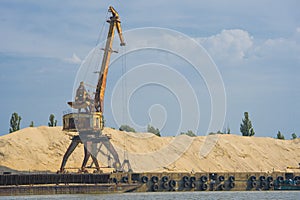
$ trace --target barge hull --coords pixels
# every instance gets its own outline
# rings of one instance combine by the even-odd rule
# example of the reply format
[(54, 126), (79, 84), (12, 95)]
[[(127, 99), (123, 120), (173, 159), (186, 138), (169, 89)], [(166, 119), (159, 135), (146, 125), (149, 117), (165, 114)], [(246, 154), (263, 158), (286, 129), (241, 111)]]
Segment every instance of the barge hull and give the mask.
[[(87, 194), (133, 192), (159, 192), (182, 191), (246, 191), (269, 190), (290, 190), (291, 188), (299, 190), (300, 186), (300, 173), (296, 173), (274, 172), (270, 173), (260, 172), (214, 172), (207, 173), (203, 172), (192, 173), (182, 172), (156, 172), (134, 173), (119, 173), (97, 174), (9, 174), (4, 174), (0, 175), (0, 196), (9, 195), (45, 194)], [(286, 187), (288, 182), (294, 183), (292, 187)]]

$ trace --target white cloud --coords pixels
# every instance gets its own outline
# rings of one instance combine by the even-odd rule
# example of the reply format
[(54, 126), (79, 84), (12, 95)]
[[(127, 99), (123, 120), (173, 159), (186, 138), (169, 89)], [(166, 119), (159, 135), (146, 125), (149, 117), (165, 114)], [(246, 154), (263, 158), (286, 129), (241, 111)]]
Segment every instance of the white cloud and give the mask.
[(69, 63), (76, 64), (80, 64), (82, 61), (74, 52), (73, 55), (71, 58), (66, 58), (63, 60)]
[(300, 36), (299, 38), (297, 34), (293, 36), (288, 38), (274, 38), (265, 40), (254, 48), (253, 55), (257, 58), (259, 58), (265, 62), (274, 65), (280, 65), (285, 66), (289, 64), (294, 63), (291, 65), (295, 66), (299, 65), (300, 43)]
[(253, 46), (253, 38), (247, 31), (238, 29), (234, 29), (230, 30), (222, 30), (222, 32), (218, 34), (205, 38), (198, 38), (197, 41), (206, 48), (206, 49), (212, 57), (212, 58), (217, 60), (220, 61), (232, 62), (233, 63), (239, 62), (245, 58), (247, 54)]
[(247, 31), (238, 29), (228, 30), (224, 30), (217, 34), (204, 38), (198, 38), (196, 39), (208, 52), (212, 58), (217, 64), (219, 66), (251, 66), (259, 61), (260, 65), (278, 65), (278, 66), (282, 65), (287, 66), (287, 61), (294, 64), (299, 63), (300, 45), (300, 26), (296, 30), (296, 34), (290, 37), (271, 38), (263, 40), (254, 39)]

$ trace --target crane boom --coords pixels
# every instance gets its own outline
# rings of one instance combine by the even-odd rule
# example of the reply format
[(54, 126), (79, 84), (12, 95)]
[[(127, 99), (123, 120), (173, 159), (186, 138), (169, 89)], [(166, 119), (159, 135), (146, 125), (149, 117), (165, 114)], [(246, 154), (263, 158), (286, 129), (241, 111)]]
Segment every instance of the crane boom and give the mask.
[(107, 36), (106, 45), (104, 49), (104, 53), (103, 57), (100, 71), (97, 85), (95, 97), (94, 101), (95, 107), (96, 112), (100, 112), (103, 113), (104, 107), (104, 97), (106, 86), (107, 76), (110, 59), (112, 51), (112, 44), (113, 42), (115, 29), (117, 29), (120, 40), (120, 46), (125, 46), (124, 38), (123, 37), (120, 18), (116, 10), (111, 6), (109, 8), (109, 12), (113, 13), (111, 14), (113, 15), (109, 18), (111, 19), (106, 22), (110, 23), (108, 35)]

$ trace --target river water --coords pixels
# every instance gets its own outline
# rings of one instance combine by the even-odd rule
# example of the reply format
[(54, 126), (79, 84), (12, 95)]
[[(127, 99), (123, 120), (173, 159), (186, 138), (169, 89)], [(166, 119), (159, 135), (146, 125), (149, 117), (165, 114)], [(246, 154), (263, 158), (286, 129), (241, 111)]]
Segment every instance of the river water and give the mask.
[(244, 200), (253, 199), (258, 200), (262, 199), (267, 200), (300, 200), (300, 191), (250, 191), (236, 192), (231, 191), (227, 192), (176, 192), (168, 193), (170, 192), (152, 193), (134, 193), (112, 194), (86, 195), (44, 195), (20, 196), (16, 196), (0, 197), (0, 199), (20, 200), (21, 199), (45, 199), (60, 200), (64, 199), (69, 200), (73, 199), (78, 200), (84, 199), (89, 200), (130, 200), (134, 199), (149, 200), (155, 200), (159, 199), (168, 200), (190, 200), (188, 199), (196, 200), (200, 199), (215, 200), (219, 200), (223, 199), (230, 200)]

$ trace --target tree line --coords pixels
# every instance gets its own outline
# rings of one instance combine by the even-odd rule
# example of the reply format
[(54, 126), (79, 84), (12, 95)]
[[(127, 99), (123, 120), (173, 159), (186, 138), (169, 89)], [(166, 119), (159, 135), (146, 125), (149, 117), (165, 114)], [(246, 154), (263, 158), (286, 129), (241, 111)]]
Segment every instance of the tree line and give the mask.
[[(249, 113), (248, 112), (244, 112), (244, 118), (242, 118), (242, 122), (240, 125), (240, 131), (243, 137), (244, 136), (248, 136), (250, 137), (255, 135), (255, 132), (251, 121), (249, 117)], [(147, 130), (147, 132), (152, 133), (158, 136), (161, 136), (160, 133), (159, 129), (152, 127), (154, 126), (148, 125)], [(128, 125), (121, 125), (119, 129), (120, 131), (135, 132), (136, 132), (134, 128), (133, 128)], [(212, 133), (214, 132), (209, 133), (210, 135), (215, 134), (230, 134), (231, 132), (230, 128), (228, 127), (222, 131), (219, 130), (217, 133)], [(183, 135), (187, 135), (191, 137), (196, 137), (196, 134), (191, 130), (186, 131), (188, 132), (182, 132), (179, 134)], [(283, 134), (282, 135), (280, 131), (279, 130), (275, 138), (284, 140), (285, 138)], [(294, 133), (292, 133), (291, 136), (292, 136), (291, 139), (296, 139), (297, 137), (298, 136)]]
[[(14, 112), (11, 117), (10, 121), (10, 125), (9, 132), (10, 133), (20, 130), (20, 126), (22, 118), (18, 113)], [(51, 127), (56, 127), (57, 125), (57, 119), (56, 121), (55, 116), (54, 114), (50, 114), (49, 119), (48, 126)], [(29, 125), (29, 127), (34, 127), (34, 123), (32, 120)]]
[[(241, 124), (240, 126), (240, 130), (243, 136), (254, 136), (255, 134), (255, 132), (252, 126), (252, 123), (250, 119), (249, 120), (249, 116), (248, 112), (245, 112), (244, 115), (244, 119), (243, 119)], [(285, 137), (279, 130), (275, 138), (278, 139), (285, 140)], [(292, 133), (291, 135), (291, 139), (296, 139), (297, 137), (296, 133)]]
[[(249, 117), (249, 113), (248, 112), (244, 112), (244, 118), (242, 118), (242, 122), (240, 125), (240, 131), (243, 137), (244, 136), (248, 136), (250, 137), (255, 135), (255, 132), (251, 121)], [(9, 132), (11, 133), (20, 130), (20, 126), (22, 118), (18, 113), (14, 112), (11, 117), (10, 121), (10, 125)], [(157, 136), (161, 137), (160, 130), (149, 124), (147, 127), (147, 132), (155, 134)], [(48, 126), (51, 127), (56, 127), (57, 125), (57, 121), (54, 114), (50, 114), (49, 119)], [(128, 125), (125, 124), (120, 126), (119, 130), (122, 131), (132, 132), (136, 132), (136, 130)], [(197, 135), (191, 130), (186, 131), (188, 132), (182, 132), (179, 134), (183, 135), (187, 135), (191, 137), (195, 137)], [(219, 130), (217, 133), (209, 133), (212, 134), (230, 134), (230, 129), (228, 126), (228, 128), (223, 131), (223, 132)], [(275, 138), (283, 140), (285, 139), (285, 137), (279, 130)], [(296, 139), (297, 137), (296, 133), (292, 133), (291, 135), (291, 139)], [(34, 127), (34, 123), (32, 120), (29, 125), (29, 127)]]

